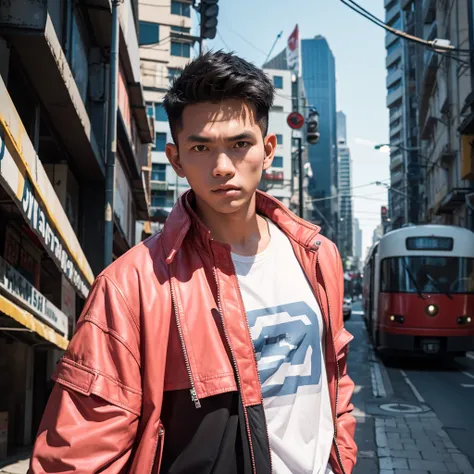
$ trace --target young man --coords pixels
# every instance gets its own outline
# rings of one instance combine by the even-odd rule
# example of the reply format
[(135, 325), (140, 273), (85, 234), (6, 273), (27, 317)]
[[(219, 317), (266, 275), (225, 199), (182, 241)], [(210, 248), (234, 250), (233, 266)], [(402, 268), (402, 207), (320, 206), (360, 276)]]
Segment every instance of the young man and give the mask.
[(31, 473), (130, 473), (255, 474), (351, 473), (356, 460), (355, 419), (350, 415), (353, 384), (346, 372), (346, 357), (351, 335), (342, 327), (343, 277), (340, 258), (334, 245), (319, 234), (319, 228), (295, 216), (275, 199), (256, 190), (263, 172), (271, 166), (276, 146), (276, 135), (267, 133), (269, 111), (275, 91), (265, 73), (233, 54), (208, 53), (189, 64), (167, 93), (165, 104), (175, 145), (169, 144), (165, 153), (178, 176), (187, 178), (192, 190), (178, 200), (161, 233), (140, 244), (111, 265), (97, 278), (72, 340), (54, 375), (56, 383), (40, 428), (31, 463)]

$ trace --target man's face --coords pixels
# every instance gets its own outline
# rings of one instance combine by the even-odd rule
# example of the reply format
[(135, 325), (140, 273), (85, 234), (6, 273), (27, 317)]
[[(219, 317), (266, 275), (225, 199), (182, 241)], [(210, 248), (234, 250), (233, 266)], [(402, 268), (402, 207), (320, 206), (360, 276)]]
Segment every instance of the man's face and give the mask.
[(180, 177), (186, 177), (198, 200), (200, 206), (209, 208), (221, 214), (229, 214), (237, 211), (246, 205), (253, 197), (261, 178), (262, 171), (270, 167), (273, 159), (277, 136), (271, 135), (263, 138), (261, 129), (256, 121), (254, 106), (238, 100), (227, 100), (219, 103), (201, 103), (188, 106), (183, 111), (182, 126), (177, 134), (178, 146), (168, 144), (166, 152), (171, 164)]

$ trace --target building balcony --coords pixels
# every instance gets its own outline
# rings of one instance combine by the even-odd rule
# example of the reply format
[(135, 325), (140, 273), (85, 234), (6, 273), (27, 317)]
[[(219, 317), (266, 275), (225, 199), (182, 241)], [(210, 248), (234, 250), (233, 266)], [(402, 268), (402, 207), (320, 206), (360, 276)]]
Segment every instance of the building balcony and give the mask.
[(391, 123), (397, 120), (402, 117), (402, 111), (401, 107), (397, 107), (395, 108), (390, 110), (389, 118), (389, 122)]
[(403, 88), (401, 85), (400, 87), (392, 92), (388, 93), (386, 100), (386, 104), (388, 108), (389, 108), (402, 99), (403, 93)]
[(443, 214), (450, 213), (466, 204), (466, 195), (470, 193), (474, 192), (474, 189), (470, 188), (453, 188), (447, 191), (441, 198), (438, 203), (435, 210), (436, 214)]
[(400, 68), (388, 74), (386, 78), (386, 87), (388, 88), (393, 85), (393, 84), (399, 80), (401, 80), (404, 74), (404, 71)]
[(390, 162), (390, 166), (391, 172), (394, 172), (400, 168), (401, 168), (404, 162), (404, 158), (402, 154), (400, 154), (393, 157), (391, 158)]
[(422, 87), (419, 103), (419, 123), (424, 124), (427, 117), (430, 99), (436, 79), (438, 67), (438, 54), (431, 50), (426, 50), (424, 54), (424, 69)]
[(35, 90), (46, 112), (54, 123), (57, 134), (67, 148), (80, 176), (91, 180), (99, 179), (105, 175), (105, 161), (91, 126), (91, 122), (83, 100), (47, 9), (47, 2), (30, 2), (26, 0), (0, 3), (0, 17), (2, 33), (14, 47), (26, 72), (34, 79)]
[(388, 5), (394, 1), (392, 0), (384, 0), (384, 8), (387, 8)]
[(400, 5), (399, 1), (395, 1), (394, 4), (385, 11), (385, 22), (386, 24), (390, 24), (393, 20), (396, 15), (400, 13)]
[(425, 24), (430, 24), (434, 22), (436, 18), (436, 0), (423, 0), (423, 20)]
[(386, 67), (387, 69), (394, 63), (401, 58), (402, 54), (402, 48), (401, 43), (396, 49), (388, 54), (387, 53), (386, 60)]
[(403, 181), (404, 175), (403, 171), (399, 170), (401, 171), (399, 171), (392, 173), (390, 178), (391, 180), (391, 186), (394, 187), (401, 183)]
[(399, 37), (393, 34), (394, 33), (387, 32), (385, 36), (385, 46), (386, 48), (390, 46), (393, 42), (399, 38)]

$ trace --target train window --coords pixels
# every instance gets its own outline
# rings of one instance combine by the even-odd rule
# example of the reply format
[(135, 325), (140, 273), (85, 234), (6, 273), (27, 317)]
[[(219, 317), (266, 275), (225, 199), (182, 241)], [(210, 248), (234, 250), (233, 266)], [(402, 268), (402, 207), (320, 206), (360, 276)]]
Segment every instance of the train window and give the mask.
[(474, 258), (423, 256), (412, 256), (408, 257), (397, 257), (384, 259), (381, 264), (381, 292), (420, 293), (442, 293), (446, 294), (465, 293), (474, 293)]
[(419, 237), (410, 237), (406, 239), (406, 246), (407, 250), (421, 250), (444, 251), (451, 251), (453, 248), (454, 239), (449, 237), (443, 237), (427, 236)]

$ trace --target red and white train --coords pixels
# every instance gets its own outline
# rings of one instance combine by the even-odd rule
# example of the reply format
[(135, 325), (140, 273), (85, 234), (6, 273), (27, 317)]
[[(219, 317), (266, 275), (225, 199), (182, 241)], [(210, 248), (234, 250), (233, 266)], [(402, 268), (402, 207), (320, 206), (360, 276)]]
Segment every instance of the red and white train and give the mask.
[(438, 225), (420, 225), (405, 227), (388, 233), (372, 248), (367, 258), (364, 271), (363, 301), (366, 324), (376, 349), (381, 352), (390, 352), (444, 356), (461, 356), (474, 349), (474, 233), (464, 228)]

